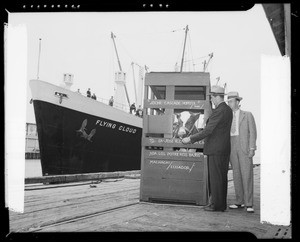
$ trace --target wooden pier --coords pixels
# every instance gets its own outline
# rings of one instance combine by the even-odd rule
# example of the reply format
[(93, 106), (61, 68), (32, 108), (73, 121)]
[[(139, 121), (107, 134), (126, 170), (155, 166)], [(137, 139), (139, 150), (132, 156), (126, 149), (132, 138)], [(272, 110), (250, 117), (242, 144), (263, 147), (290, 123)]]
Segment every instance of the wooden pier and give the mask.
[[(38, 184), (27, 184), (25, 187), (25, 204), (24, 213), (10, 212), (10, 232), (88, 232), (92, 231), (96, 232), (105, 231), (247, 231), (252, 233), (258, 238), (291, 238), (291, 227), (277, 226), (260, 223), (260, 192), (259, 188), (260, 178), (260, 166), (254, 167), (254, 202), (255, 213), (250, 214), (243, 210), (231, 210), (229, 209), (224, 212), (208, 212), (204, 211), (202, 206), (173, 204), (164, 204), (139, 202), (140, 186), (140, 180), (137, 174), (126, 176), (122, 178), (109, 179), (105, 179), (97, 181), (89, 181), (60, 184), (52, 184), (48, 185)], [(234, 203), (234, 190), (232, 178), (232, 171), (229, 171), (228, 196), (228, 203)]]

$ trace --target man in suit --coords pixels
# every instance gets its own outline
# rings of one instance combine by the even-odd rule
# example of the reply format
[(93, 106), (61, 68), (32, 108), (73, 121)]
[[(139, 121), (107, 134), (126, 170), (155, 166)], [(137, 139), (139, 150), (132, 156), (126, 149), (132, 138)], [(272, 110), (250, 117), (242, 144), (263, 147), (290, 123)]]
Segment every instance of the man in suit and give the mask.
[(224, 211), (227, 207), (227, 176), (229, 164), (230, 150), (230, 131), (232, 120), (232, 111), (228, 105), (224, 101), (224, 88), (217, 86), (212, 86), (210, 94), (212, 102), (214, 103), (215, 107), (207, 121), (205, 128), (201, 131), (182, 140), (183, 144), (193, 143), (205, 139), (204, 144), (203, 153), (208, 156), (208, 182), (211, 201), (211, 204), (204, 209), (207, 211)]
[(240, 97), (238, 92), (229, 92), (227, 100), (228, 104), (233, 112), (233, 118), (231, 130), (230, 134), (231, 138), (231, 148), (230, 163), (232, 167), (233, 171), (233, 176), (236, 198), (236, 203), (229, 206), (229, 208), (234, 209), (243, 208), (246, 204), (246, 211), (252, 213), (254, 212), (253, 205), (253, 161), (252, 159), (255, 154), (257, 133), (255, 121), (252, 113), (240, 110), (240, 104), (239, 104), (243, 97)]

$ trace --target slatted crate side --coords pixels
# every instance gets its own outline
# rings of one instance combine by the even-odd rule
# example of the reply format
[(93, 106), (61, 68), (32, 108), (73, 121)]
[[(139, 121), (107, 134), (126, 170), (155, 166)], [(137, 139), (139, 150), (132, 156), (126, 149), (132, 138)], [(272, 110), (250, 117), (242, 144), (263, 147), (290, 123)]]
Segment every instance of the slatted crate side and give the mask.
[(205, 179), (203, 172), (204, 168), (204, 161), (183, 161), (156, 159), (145, 159), (144, 164), (145, 169), (147, 169), (147, 173), (144, 174), (144, 177), (151, 177), (161, 179), (169, 179), (173, 178), (187, 180), (193, 180), (204, 181)]
[(208, 200), (207, 177), (207, 157), (203, 154), (202, 157), (191, 161), (183, 160), (168, 160), (164, 159), (158, 160), (145, 158), (144, 163), (144, 169), (148, 170), (146, 171), (141, 179), (143, 180), (143, 191), (141, 194), (141, 200), (146, 201), (153, 199), (169, 199), (184, 202), (193, 201), (198, 205), (206, 205)]
[(206, 204), (206, 198), (202, 195), (204, 190), (205, 185), (204, 181), (191, 180), (185, 179), (165, 179), (163, 183), (161, 180), (150, 177), (144, 177), (144, 184), (143, 191), (141, 199), (143, 201), (151, 201), (152, 199), (159, 200), (167, 200), (181, 202), (190, 202), (195, 203), (198, 205), (202, 205)]
[(180, 148), (184, 148), (203, 149), (203, 145), (204, 145), (203, 141), (194, 143), (195, 144), (183, 144), (179, 138), (163, 138), (147, 137), (143, 137), (142, 140), (142, 146), (151, 147), (149, 146), (160, 147), (165, 147)]
[(159, 159), (169, 160), (184, 161), (195, 161), (195, 162), (204, 160), (204, 156), (202, 153), (198, 152), (191, 152), (181, 151), (177, 151), (169, 150), (171, 151), (165, 150), (167, 151), (157, 150), (146, 150), (145, 148), (144, 156), (145, 160), (146, 158)]
[[(180, 139), (173, 139), (173, 127), (172, 122), (174, 113), (174, 109), (190, 109), (194, 110), (205, 109), (210, 102), (207, 100), (174, 100), (175, 90), (174, 85), (167, 85), (163, 82), (157, 82), (153, 79), (148, 83), (146, 80), (145, 84), (143, 130), (142, 143), (141, 178), (140, 201), (149, 201), (152, 199), (171, 200), (181, 202), (192, 202), (198, 205), (205, 205), (207, 201), (207, 157), (199, 152), (193, 152), (175, 151), (174, 148), (184, 148), (203, 149), (203, 142), (196, 144), (190, 144), (186, 145), (182, 144)], [(149, 85), (155, 85), (153, 84), (166, 86), (166, 90), (165, 99), (161, 100), (154, 99), (153, 92), (149, 100)], [(154, 115), (154, 108), (164, 108), (166, 112), (162, 115)], [(191, 82), (196, 86), (200, 84), (194, 80)], [(148, 148), (158, 148), (164, 150), (152, 150)], [(175, 85), (177, 85), (181, 85), (178, 79)], [(156, 137), (149, 137), (149, 134)], [(185, 85), (190, 85), (190, 83), (185, 83)]]
[[(146, 172), (145, 173), (144, 160), (145, 147), (142, 142), (141, 147), (141, 171), (140, 188), (140, 200), (144, 199), (143, 198), (144, 188), (144, 181), (143, 177), (145, 176)], [(147, 112), (147, 110), (144, 106), (143, 108), (143, 124), (142, 135), (142, 139), (146, 137), (146, 135), (148, 132), (148, 130), (146, 130), (146, 127), (148, 127), (148, 118), (146, 118)], [(149, 90), (149, 86), (147, 85), (145, 85), (144, 92), (144, 100), (147, 99), (148, 99)]]

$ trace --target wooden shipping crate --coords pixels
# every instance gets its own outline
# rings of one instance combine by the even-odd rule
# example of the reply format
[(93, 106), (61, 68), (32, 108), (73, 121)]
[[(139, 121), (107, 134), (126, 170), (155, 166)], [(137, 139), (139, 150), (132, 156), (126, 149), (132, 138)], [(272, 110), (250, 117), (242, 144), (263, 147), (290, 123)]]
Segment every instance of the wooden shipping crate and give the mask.
[(194, 203), (198, 205), (205, 205), (207, 202), (207, 184), (206, 180), (207, 164), (207, 157), (200, 153), (168, 151), (162, 151), (150, 150), (146, 152), (145, 151), (143, 172), (141, 178), (142, 180), (141, 201), (162, 200), (169, 200), (181, 202)]
[[(211, 108), (209, 100), (207, 96), (210, 87), (209, 74), (201, 72), (195, 73), (168, 73), (146, 73), (145, 84), (142, 148), (141, 170), (140, 201), (167, 201), (187, 203), (193, 203), (197, 205), (206, 205), (208, 201), (207, 158), (201, 151), (203, 150), (203, 142), (199, 142), (194, 144), (183, 145), (178, 137), (176, 138), (173, 133), (173, 128), (174, 114), (181, 111), (191, 110), (204, 113), (204, 116), (211, 112)], [(187, 151), (181, 151), (183, 147)]]

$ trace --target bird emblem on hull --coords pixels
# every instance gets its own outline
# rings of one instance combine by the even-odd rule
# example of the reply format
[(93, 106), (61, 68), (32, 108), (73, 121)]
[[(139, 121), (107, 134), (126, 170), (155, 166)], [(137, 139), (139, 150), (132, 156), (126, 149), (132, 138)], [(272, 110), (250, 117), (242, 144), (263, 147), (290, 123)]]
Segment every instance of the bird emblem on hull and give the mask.
[(87, 120), (86, 118), (82, 123), (81, 127), (79, 127), (81, 128), (75, 131), (80, 134), (80, 138), (81, 137), (91, 142), (92, 142), (91, 138), (93, 137), (96, 132), (96, 129), (92, 129), (90, 133), (89, 134), (86, 132)]

